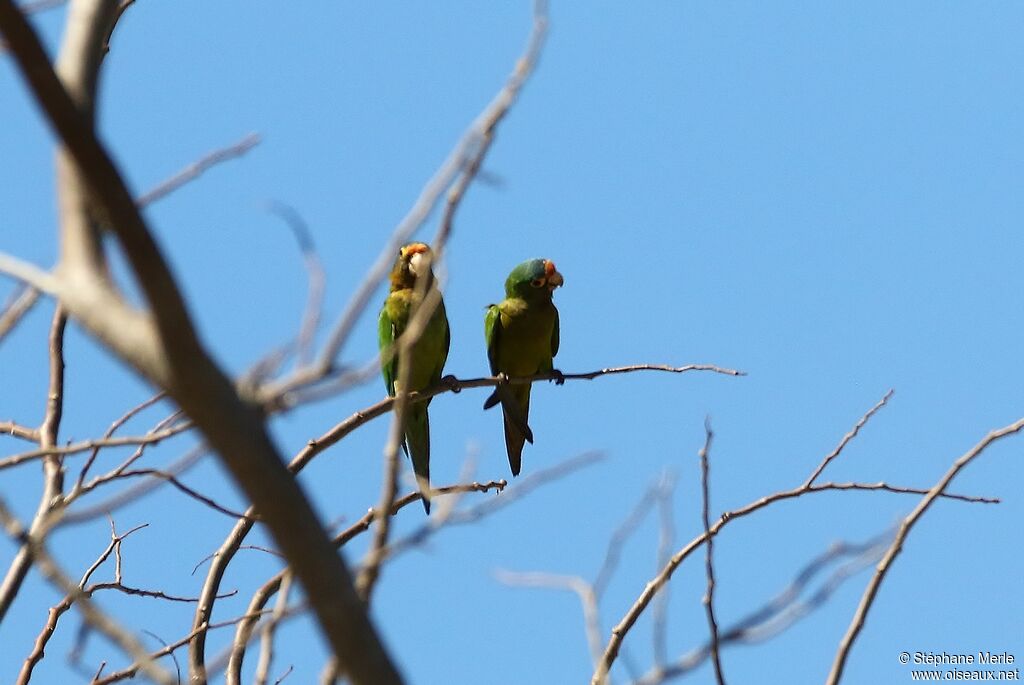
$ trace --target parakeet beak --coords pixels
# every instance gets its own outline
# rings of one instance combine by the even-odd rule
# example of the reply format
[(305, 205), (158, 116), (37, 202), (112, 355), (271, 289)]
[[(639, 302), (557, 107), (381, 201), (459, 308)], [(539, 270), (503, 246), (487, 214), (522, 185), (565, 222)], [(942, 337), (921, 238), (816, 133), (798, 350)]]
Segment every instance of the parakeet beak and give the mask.
[(564, 283), (564, 278), (557, 270), (554, 263), (550, 261), (546, 261), (545, 268), (546, 281), (549, 289), (552, 290), (557, 287), (561, 287)]
[(409, 270), (416, 276), (422, 276), (428, 266), (426, 263), (427, 259), (428, 259), (423, 252), (418, 252), (413, 254), (409, 261)]
[(430, 251), (428, 246), (422, 243), (414, 243), (402, 248), (402, 254), (403, 258), (407, 258), (408, 269), (413, 275), (418, 277), (424, 275), (429, 271), (430, 265)]

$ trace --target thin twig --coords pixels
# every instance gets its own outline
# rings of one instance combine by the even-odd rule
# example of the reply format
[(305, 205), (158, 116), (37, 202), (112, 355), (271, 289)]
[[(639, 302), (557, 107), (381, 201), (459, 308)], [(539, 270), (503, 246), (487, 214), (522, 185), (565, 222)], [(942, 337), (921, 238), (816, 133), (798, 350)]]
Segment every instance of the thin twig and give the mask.
[[(228, 620), (211, 624), (205, 624), (194, 629), (190, 633), (179, 640), (151, 654), (147, 657), (154, 661), (170, 654), (184, 646), (194, 639), (198, 634), (220, 628), (236, 625), (238, 622), (252, 618), (258, 618), (268, 612), (260, 612), (254, 617), (247, 614)], [(111, 674), (101, 680), (97, 680), (90, 685), (106, 685), (135, 677), (142, 666), (138, 662), (126, 668)]]
[(292, 673), (294, 669), (294, 665), (289, 665), (287, 669), (274, 681), (274, 685), (279, 685)]
[(0, 435), (7, 435), (31, 442), (39, 442), (39, 434), (38, 429), (25, 426), (13, 421), (0, 421)]
[(0, 314), (0, 342), (13, 330), (22, 319), (35, 305), (39, 301), (40, 291), (34, 287), (22, 285), (15, 292)]
[[(277, 557), (279, 559), (284, 560), (284, 557), (278, 552), (269, 548), (257, 545), (240, 545), (238, 549), (241, 550), (252, 550), (257, 551)], [(217, 557), (216, 551), (215, 553), (208, 555), (195, 564), (190, 574), (190, 575), (194, 575), (202, 565)]]
[(307, 224), (297, 210), (290, 206), (279, 202), (273, 202), (268, 205), (268, 210), (286, 222), (295, 238), (301, 252), (308, 279), (308, 295), (297, 338), (295, 344), (299, 366), (308, 364), (312, 356), (316, 332), (321, 320), (326, 280), (325, 272)]
[(170, 178), (138, 197), (136, 201), (140, 207), (145, 207), (165, 197), (198, 177), (211, 168), (226, 161), (242, 156), (261, 142), (261, 136), (257, 133), (250, 133), (234, 144), (215, 150), (195, 161)]
[(423, 545), (443, 528), (471, 524), (512, 505), (538, 488), (573, 473), (581, 468), (591, 465), (604, 458), (604, 453), (595, 451), (588, 451), (550, 467), (536, 471), (520, 479), (512, 486), (505, 489), (501, 497), (491, 498), (464, 510), (457, 510), (452, 507), (427, 521), (404, 537), (396, 540), (385, 551), (385, 558), (391, 558), (399, 554)]
[(810, 486), (820, 475), (825, 469), (842, 451), (851, 440), (856, 437), (862, 427), (869, 421), (872, 416), (885, 406), (894, 393), (894, 389), (890, 389), (886, 393), (876, 404), (863, 415), (849, 432), (845, 434), (834, 450), (826, 456), (805, 482), (805, 486)]
[[(675, 529), (672, 504), (676, 475), (667, 470), (662, 476), (658, 497), (659, 521), (659, 539), (656, 560), (656, 568), (660, 569), (667, 563), (675, 542)], [(667, 586), (655, 596), (652, 612), (652, 647), (653, 657), (655, 665), (663, 665), (667, 660), (667, 621), (670, 586)]]
[(651, 485), (645, 492), (626, 519), (617, 527), (611, 536), (607, 546), (604, 560), (593, 582), (594, 592), (598, 600), (602, 597), (617, 567), (623, 546), (644, 519), (656, 500), (660, 485), (656, 483)]
[(275, 629), (284, 613), (287, 607), (292, 578), (291, 574), (286, 574), (281, 582), (272, 616), (275, 620), (267, 622), (261, 635), (261, 648), (254, 682), (258, 685), (266, 685), (273, 659), (273, 650)]
[(115, 437), (87, 440), (64, 446), (55, 446), (19, 453), (0, 460), (0, 470), (13, 467), (29, 461), (40, 459), (49, 456), (68, 456), (92, 450), (97, 448), (152, 445), (157, 444), (169, 438), (190, 430), (194, 427), (190, 421), (186, 421), (156, 433), (138, 436)]
[(506, 584), (533, 587), (542, 587), (572, 591), (579, 597), (583, 613), (584, 629), (595, 670), (601, 656), (599, 601), (617, 566), (623, 545), (635, 531), (655, 502), (674, 487), (674, 479), (663, 473), (662, 478), (648, 488), (629, 514), (610, 537), (603, 563), (592, 583), (578, 576), (534, 572), (522, 573), (499, 570), (496, 574), (498, 580)]
[(249, 516), (220, 504), (215, 500), (184, 484), (173, 474), (162, 470), (149, 468), (127, 470), (105, 477), (101, 477), (81, 490), (83, 493), (91, 490), (98, 485), (110, 482), (114, 480), (130, 478), (147, 477), (167, 482), (187, 496), (222, 514), (235, 518), (252, 518), (259, 521), (259, 516)]
[(713, 561), (713, 538), (710, 534), (710, 519), (709, 452), (713, 436), (710, 419), (705, 418), (705, 442), (699, 454), (701, 474), (702, 510), (702, 522), (706, 540), (705, 553), (706, 591), (702, 601), (706, 612), (710, 635), (710, 650), (716, 681), (720, 685), (725, 684), (719, 650), (719, 635), (718, 626), (713, 607), (714, 599), (715, 581)]
[[(114, 433), (127, 422), (133, 418), (138, 414), (166, 397), (166, 393), (160, 392), (155, 395), (130, 409), (112, 423), (102, 437), (102, 439), (108, 439), (112, 437)], [(76, 487), (81, 487), (89, 470), (97, 458), (100, 451), (101, 447), (97, 446), (93, 450), (80, 472), (76, 482)]]
[(544, 588), (570, 591), (576, 594), (580, 601), (584, 619), (584, 630), (593, 665), (595, 668), (602, 652), (598, 605), (598, 600), (592, 584), (579, 576), (565, 575), (540, 572), (514, 572), (498, 568), (494, 573), (496, 579), (505, 585), (538, 588)]
[[(75, 511), (66, 511), (57, 526), (65, 526), (84, 523), (109, 514), (139, 499), (169, 481), (156, 477), (151, 477), (141, 482), (132, 486), (94, 505)], [(162, 473), (177, 477), (192, 467), (209, 451), (205, 445), (198, 445), (187, 452), (180, 458), (163, 469)]]

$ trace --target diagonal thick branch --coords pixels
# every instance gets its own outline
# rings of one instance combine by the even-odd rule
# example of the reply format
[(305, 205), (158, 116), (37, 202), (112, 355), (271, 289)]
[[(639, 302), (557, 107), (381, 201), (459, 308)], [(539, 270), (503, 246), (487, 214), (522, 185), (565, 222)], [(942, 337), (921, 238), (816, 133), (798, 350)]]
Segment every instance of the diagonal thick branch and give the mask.
[[(11, 0), (0, 0), (0, 25), (22, 73), (62, 143), (64, 152), (73, 161), (74, 173), (60, 173), (59, 185), (79, 189), (119, 242), (150, 308), (145, 314), (130, 308), (108, 282), (102, 261), (102, 249), (95, 231), (67, 231), (69, 226), (87, 223), (84, 204), (61, 204), (64, 239), (59, 280), (75, 284), (61, 293), (62, 304), (87, 330), (154, 384), (164, 389), (194, 421), (258, 511), (304, 587), (331, 648), (356, 683), (395, 683), (402, 682), (354, 591), (350, 571), (334, 548), (296, 481), (291, 477), (267, 432), (261, 411), (243, 398), (201, 345), (173, 276), (114, 163), (92, 130), (91, 107), (76, 105), (69, 92), (94, 89), (99, 65), (94, 56), (101, 51), (118, 0), (81, 0), (73, 2), (69, 17), (84, 21), (84, 26), (70, 23), (66, 43), (81, 42), (81, 62), (93, 67), (83, 72), (81, 82), (66, 89), (53, 70), (35, 32)], [(204, 672), (193, 673), (194, 680), (205, 681)]]

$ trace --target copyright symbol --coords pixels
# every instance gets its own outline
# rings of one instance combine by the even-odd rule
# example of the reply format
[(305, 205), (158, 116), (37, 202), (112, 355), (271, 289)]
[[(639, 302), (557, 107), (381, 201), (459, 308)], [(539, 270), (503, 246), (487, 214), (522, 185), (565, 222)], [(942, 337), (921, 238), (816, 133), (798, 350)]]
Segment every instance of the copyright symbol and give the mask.
[(901, 652), (898, 657), (900, 662), (903, 664), (908, 664), (910, 660), (910, 655), (906, 652)]

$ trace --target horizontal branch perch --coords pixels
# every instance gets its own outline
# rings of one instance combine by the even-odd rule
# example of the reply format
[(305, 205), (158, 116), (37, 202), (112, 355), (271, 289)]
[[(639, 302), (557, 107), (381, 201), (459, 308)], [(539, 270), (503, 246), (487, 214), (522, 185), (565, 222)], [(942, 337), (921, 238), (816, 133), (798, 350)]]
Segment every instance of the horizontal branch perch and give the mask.
[[(442, 384), (421, 392), (408, 394), (408, 402), (413, 403), (425, 400), (447, 392), (458, 392), (464, 389), (487, 387), (493, 387), (505, 383), (513, 385), (528, 384), (544, 381), (592, 380), (602, 376), (622, 374), (643, 371), (655, 371), (679, 374), (688, 372), (703, 371), (732, 376), (746, 376), (747, 372), (708, 364), (692, 364), (681, 366), (675, 366), (660, 364), (638, 364), (606, 368), (584, 373), (569, 373), (549, 372), (521, 377), (499, 377), (495, 376), (461, 379), (449, 376), (442, 379)], [(271, 388), (259, 394), (260, 402), (268, 412), (291, 406), (291, 393), (278, 394)], [(389, 398), (363, 412), (367, 414), (373, 414), (368, 420), (391, 410), (395, 399)]]

